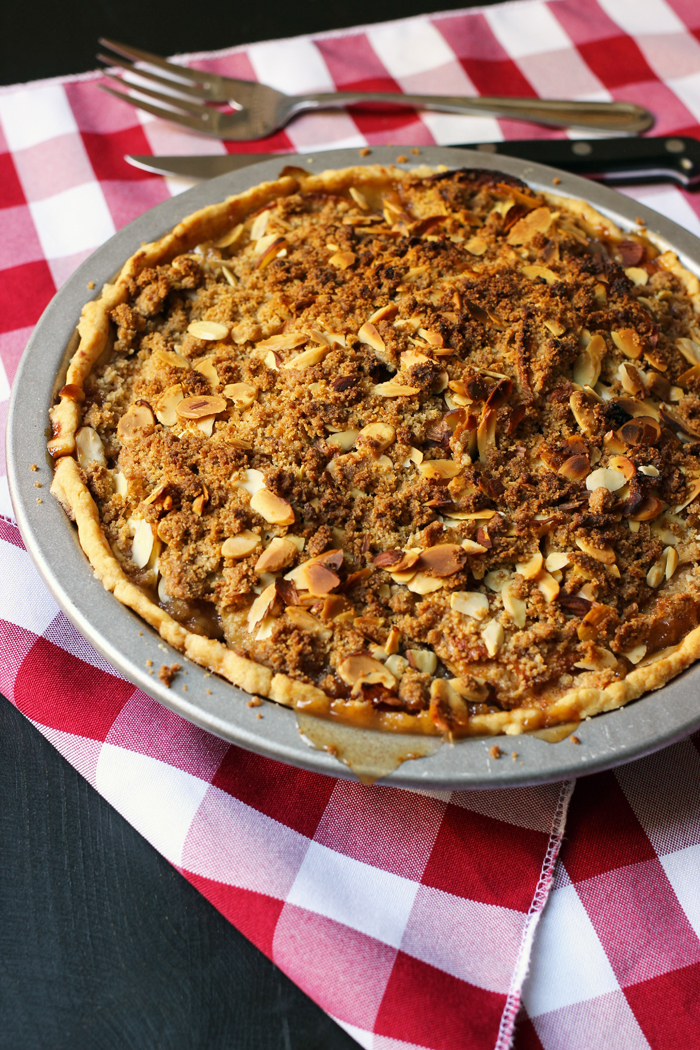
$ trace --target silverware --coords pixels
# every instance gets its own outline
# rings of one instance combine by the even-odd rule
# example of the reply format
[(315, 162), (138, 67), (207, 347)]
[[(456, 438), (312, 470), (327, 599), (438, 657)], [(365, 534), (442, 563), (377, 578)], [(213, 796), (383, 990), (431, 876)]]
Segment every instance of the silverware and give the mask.
[[(165, 104), (169, 109), (102, 85), (101, 89), (135, 107), (205, 134), (232, 141), (241, 141), (262, 138), (281, 128), (299, 113), (371, 102), (394, 106), (412, 106), (434, 111), (503, 117), (553, 126), (564, 126), (621, 133), (639, 133), (651, 127), (655, 119), (649, 111), (633, 103), (619, 102), (592, 102), (522, 98), (466, 97), (370, 92), (313, 93), (291, 97), (266, 85), (227, 77), (174, 64), (148, 52), (101, 38), (100, 43), (130, 61), (122, 61), (99, 54), (100, 61), (122, 68), (127, 76), (119, 78), (108, 72), (104, 75), (139, 94)], [(137, 76), (168, 89), (167, 93), (131, 81), (128, 76)], [(228, 102), (235, 112), (225, 113), (205, 103)], [(135, 66), (135, 62), (145, 63), (161, 71), (157, 73)]]
[[(674, 181), (689, 189), (700, 182), (700, 141), (685, 137), (620, 138), (579, 140), (513, 140), (495, 143), (480, 143), (457, 147), (476, 150), (483, 153), (505, 155), (544, 164), (608, 181), (627, 182)], [(291, 154), (246, 153), (202, 156), (145, 156), (126, 155), (127, 162), (138, 168), (158, 174), (181, 176), (198, 179), (208, 179), (263, 161), (278, 159), (281, 164), (307, 165), (304, 157)]]

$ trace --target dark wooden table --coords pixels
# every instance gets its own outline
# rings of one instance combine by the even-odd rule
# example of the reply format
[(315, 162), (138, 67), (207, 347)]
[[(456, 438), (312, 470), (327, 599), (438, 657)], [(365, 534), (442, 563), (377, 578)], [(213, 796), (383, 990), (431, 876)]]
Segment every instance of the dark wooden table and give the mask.
[[(307, 1050), (356, 1050), (356, 1044), (233, 927), (118, 815), (7, 701), (0, 696), (0, 1050)], [(217, 0), (199, 4), (145, 0), (40, 0), (0, 4), (0, 83), (7, 84), (93, 69), (97, 36), (107, 36), (164, 54), (208, 49), (419, 14), (427, 9), (423, 0), (302, 0), (256, 4)], [(438, 9), (474, 6), (475, 1), (439, 2)]]

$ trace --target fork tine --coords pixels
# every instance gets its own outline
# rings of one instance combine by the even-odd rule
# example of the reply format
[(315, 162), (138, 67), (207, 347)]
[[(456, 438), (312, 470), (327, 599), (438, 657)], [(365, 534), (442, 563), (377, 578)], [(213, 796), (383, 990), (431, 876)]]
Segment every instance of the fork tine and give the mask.
[[(162, 77), (155, 73), (138, 67), (127, 61), (119, 61), (99, 53), (96, 57), (107, 65), (116, 66), (126, 72), (149, 80), (184, 94), (207, 100), (209, 96), (207, 89), (188, 83), (179, 83), (170, 78)], [(106, 77), (111, 75), (105, 72)]]
[(137, 100), (130, 96), (100, 84), (98, 88), (114, 97), (131, 105), (138, 109), (142, 109), (161, 119), (177, 123), (203, 133), (211, 133), (202, 119), (197, 119), (174, 111), (162, 109), (143, 100)]
[(161, 69), (185, 80), (190, 80), (204, 85), (208, 84), (206, 71), (195, 70), (169, 62), (159, 56), (143, 50), (121, 44), (105, 38), (99, 38), (98, 42), (126, 58), (132, 61), (144, 61)]
[(156, 91), (145, 86), (139, 85), (106, 72), (103, 75), (124, 87), (154, 99), (198, 116), (202, 119), (206, 119), (207, 110), (202, 104), (172, 95)]

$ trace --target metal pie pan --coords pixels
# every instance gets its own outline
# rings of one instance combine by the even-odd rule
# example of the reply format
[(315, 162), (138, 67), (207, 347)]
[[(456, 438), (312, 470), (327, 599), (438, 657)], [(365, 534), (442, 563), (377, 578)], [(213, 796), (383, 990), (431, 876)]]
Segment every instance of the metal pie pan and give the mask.
[[(37, 504), (36, 477), (46, 485), (52, 468), (46, 452), (48, 415), (76, 342), (76, 324), (85, 301), (94, 297), (142, 242), (156, 240), (192, 211), (277, 176), (288, 157), (251, 166), (206, 182), (157, 206), (121, 230), (79, 267), (46, 308), (25, 350), (13, 388), (8, 421), (8, 477), (17, 520), (28, 551), (60, 607), (85, 638), (136, 686), (186, 719), (239, 746), (280, 761), (329, 775), (352, 778), (356, 775), (327, 752), (314, 749), (300, 736), (293, 711), (266, 700), (258, 710), (247, 707), (247, 694), (182, 657), (96, 580), (78, 543), (77, 532), (55, 500), (47, 496)], [(692, 668), (660, 690), (622, 708), (581, 723), (578, 747), (567, 739), (555, 744), (530, 736), (468, 739), (442, 746), (434, 755), (405, 762), (381, 782), (399, 787), (443, 790), (501, 788), (555, 781), (604, 769), (641, 757), (686, 736), (700, 726), (700, 667)], [(425, 149), (404, 168), (420, 163), (499, 170), (527, 181), (533, 187), (586, 200), (625, 229), (633, 229), (639, 215), (660, 247), (672, 247), (691, 271), (700, 274), (700, 241), (678, 225), (617, 192), (553, 168), (486, 153), (435, 147)], [(315, 171), (363, 164), (396, 162), (397, 149), (375, 148), (365, 160), (353, 148), (306, 155), (293, 160)], [(155, 664), (181, 662), (184, 670), (169, 689), (148, 672), (147, 659)], [(499, 760), (489, 754), (494, 742), (506, 752)], [(364, 731), (369, 747), (379, 734)], [(28, 469), (33, 462), (41, 466), (39, 475)], [(87, 292), (88, 282), (94, 282), (94, 293)]]

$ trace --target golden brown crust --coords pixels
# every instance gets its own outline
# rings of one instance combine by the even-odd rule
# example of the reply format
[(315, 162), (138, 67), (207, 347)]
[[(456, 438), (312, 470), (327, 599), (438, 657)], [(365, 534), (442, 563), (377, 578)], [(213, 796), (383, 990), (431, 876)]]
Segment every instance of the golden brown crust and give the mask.
[[(180, 623), (155, 600), (154, 581), (157, 581), (158, 550), (162, 539), (168, 545), (176, 540), (174, 529), (187, 527), (201, 532), (206, 527), (220, 535), (219, 519), (207, 516), (209, 489), (204, 480), (188, 494), (188, 518), (160, 526), (142, 574), (124, 557), (124, 516), (110, 519), (108, 471), (91, 465), (87, 471), (76, 460), (76, 434), (82, 421), (100, 420), (103, 436), (113, 434), (115, 427), (109, 420), (117, 411), (122, 412), (120, 461), (131, 463), (136, 476), (145, 469), (148, 454), (162, 461), (171, 453), (154, 438), (153, 451), (149, 454), (141, 438), (155, 422), (154, 411), (162, 412), (168, 391), (174, 388), (161, 378), (148, 388), (152, 403), (131, 397), (129, 412), (138, 414), (138, 403), (145, 405), (139, 418), (129, 417), (124, 404), (104, 407), (103, 392), (88, 389), (91, 416), (82, 412), (86, 386), (92, 381), (93, 372), (109, 348), (113, 321), (118, 325), (117, 347), (130, 354), (146, 323), (143, 320), (158, 315), (169, 288), (180, 288), (179, 310), (182, 313), (182, 298), (196, 285), (195, 269), (186, 263), (187, 255), (198, 245), (211, 243), (268, 207), (279, 209), (280, 221), (287, 224), (291, 244), (295, 228), (293, 202), (285, 212), (276, 202), (336, 196), (346, 202), (352, 186), (353, 200), (374, 199), (388, 187), (394, 188), (385, 205), (385, 226), (394, 225), (398, 233), (386, 234), (391, 238), (412, 236), (414, 241), (424, 240), (414, 249), (430, 260), (431, 208), (444, 199), (445, 215), (455, 216), (457, 195), (456, 177), (441, 175), (440, 180), (431, 183), (430, 172), (422, 170), (407, 178), (403, 172), (378, 167), (358, 167), (319, 175), (287, 175), (188, 217), (162, 240), (142, 247), (125, 265), (114, 284), (105, 286), (100, 298), (85, 307), (80, 323), (80, 345), (69, 366), (61, 402), (51, 412), (54, 436), (48, 447), (58, 459), (52, 491), (77, 523), (82, 548), (105, 586), (156, 629), (172, 645), (187, 656), (247, 691), (295, 708), (365, 726), (380, 726), (388, 731), (434, 733), (447, 732), (455, 736), (507, 733), (509, 735), (583, 718), (612, 709), (663, 685), (700, 657), (700, 627), (696, 627), (700, 610), (700, 585), (694, 576), (699, 552), (685, 521), (665, 509), (649, 516), (663, 522), (659, 534), (652, 534), (643, 516), (636, 530), (632, 528), (643, 499), (670, 508), (677, 501), (679, 506), (692, 490), (694, 448), (691, 441), (694, 436), (692, 395), (677, 398), (677, 407), (670, 405), (657, 430), (665, 421), (675, 445), (666, 439), (667, 453), (651, 445), (650, 449), (616, 449), (619, 463), (612, 458), (616, 448), (615, 436), (625, 418), (644, 416), (648, 410), (659, 422), (658, 401), (654, 401), (652, 387), (637, 392), (642, 408), (630, 408), (632, 400), (627, 386), (620, 395), (615, 385), (624, 371), (627, 382), (633, 384), (638, 348), (633, 341), (622, 356), (615, 348), (640, 330), (644, 339), (644, 361), (649, 363), (649, 375), (657, 377), (659, 384), (678, 378), (681, 358), (671, 359), (673, 335), (692, 344), (700, 313), (700, 282), (686, 270), (672, 252), (656, 253), (642, 238), (625, 242), (625, 234), (586, 203), (553, 196), (534, 196), (515, 179), (497, 183), (495, 177), (474, 184), (481, 186), (483, 198), (495, 201), (498, 214), (503, 214), (491, 222), (465, 213), (462, 203), (461, 221), (472, 226), (471, 241), (465, 247), (479, 261), (482, 255), (486, 266), (492, 254), (495, 268), (490, 271), (494, 285), (500, 280), (500, 292), (490, 301), (490, 290), (479, 277), (478, 262), (471, 273), (459, 262), (457, 272), (468, 273), (460, 284), (447, 282), (456, 297), (456, 309), (470, 311), (475, 322), (496, 328), (490, 336), (495, 339), (510, 324), (512, 330), (511, 351), (500, 345), (510, 364), (500, 365), (512, 378), (504, 382), (492, 364), (483, 368), (489, 349), (482, 336), (458, 352), (449, 350), (448, 324), (442, 335), (436, 330), (404, 330), (413, 333), (408, 343), (404, 331), (394, 348), (395, 329), (376, 319), (381, 331), (370, 322), (359, 340), (347, 340), (347, 356), (361, 362), (361, 346), (370, 346), (381, 365), (390, 366), (372, 392), (374, 402), (381, 403), (382, 423), (371, 425), (388, 427), (393, 433), (391, 440), (407, 450), (411, 447), (410, 432), (400, 428), (405, 424), (402, 407), (409, 403), (405, 391), (409, 388), (421, 399), (421, 405), (432, 406), (431, 395), (437, 384), (449, 381), (447, 404), (455, 415), (465, 405), (468, 417), (480, 423), (468, 442), (469, 428), (456, 452), (454, 430), (451, 437), (432, 408), (421, 417), (425, 433), (429, 435), (426, 446), (427, 457), (417, 454), (423, 460), (423, 480), (413, 487), (423, 500), (437, 497), (437, 509), (428, 518), (416, 555), (411, 555), (413, 548), (385, 552), (389, 560), (382, 571), (394, 581), (393, 625), (387, 634), (386, 621), (375, 623), (372, 614), (354, 618), (354, 633), (339, 629), (349, 614), (332, 558), (335, 545), (333, 527), (322, 525), (315, 531), (307, 529), (306, 552), (311, 558), (291, 573), (283, 571), (300, 559), (292, 541), (284, 542), (295, 520), (294, 506), (298, 506), (303, 488), (284, 480), (283, 459), (280, 461), (279, 479), (266, 474), (266, 485), (247, 502), (270, 526), (270, 534), (278, 548), (266, 547), (266, 558), (279, 578), (289, 578), (303, 591), (308, 587), (316, 595), (332, 594), (339, 587), (336, 603), (331, 614), (321, 599), (315, 603), (316, 616), (304, 622), (302, 605), (295, 605), (295, 598), (287, 608), (287, 614), (273, 622), (266, 616), (275, 601), (289, 602), (289, 594), (268, 583), (271, 596), (260, 594), (261, 615), (258, 621), (269, 626), (260, 631), (253, 645), (244, 620), (252, 615), (250, 606), (251, 585), (256, 579), (254, 565), (262, 550), (260, 527), (254, 534), (240, 526), (249, 512), (245, 502), (227, 519), (229, 531), (223, 534), (251, 545), (245, 559), (230, 564), (225, 584), (219, 581), (219, 604), (225, 607), (227, 644), (201, 633), (201, 622), (197, 630), (190, 629), (190, 618)], [(570, 432), (569, 424), (562, 424), (562, 414), (556, 406), (563, 403), (566, 412), (572, 386), (565, 392), (562, 377), (578, 353), (584, 358), (591, 336), (570, 342), (571, 309), (564, 293), (560, 292), (561, 309), (555, 295), (548, 290), (573, 266), (573, 290), (565, 294), (584, 297), (584, 306), (577, 300), (577, 310), (590, 315), (594, 326), (609, 333), (604, 353), (622, 362), (613, 379), (606, 373), (611, 398), (629, 406), (619, 418), (608, 413), (611, 441), (604, 445), (593, 433), (608, 409), (598, 393), (571, 393), (573, 414), (587, 445), (582, 452), (574, 437), (568, 439), (570, 456), (549, 443), (541, 454), (546, 465), (536, 484), (526, 480), (536, 445), (531, 432), (518, 447), (511, 441), (509, 455), (527, 455), (515, 472), (502, 460), (491, 459), (492, 472), (468, 473), (473, 456), (486, 464), (494, 444), (492, 428), (498, 424), (512, 426), (514, 434), (519, 424), (508, 403), (514, 382), (525, 413), (536, 411), (546, 420), (547, 435), (559, 435), (560, 438)], [(158, 335), (159, 329), (150, 325), (149, 342), (141, 344), (151, 353), (160, 352), (161, 369), (180, 391), (172, 400), (181, 422), (200, 417), (213, 420), (226, 398), (209, 392), (207, 376), (221, 379), (201, 356), (208, 343), (192, 334), (176, 344), (197, 363), (193, 372), (191, 364)], [(332, 440), (324, 438), (319, 470), (323, 469), (323, 456), (336, 487), (354, 486), (363, 468), (363, 455), (379, 462), (382, 458), (384, 437), (379, 431), (366, 436), (357, 448), (370, 450), (328, 453), (337, 432), (339, 441), (352, 432), (336, 424), (345, 417), (329, 404), (325, 419)], [(324, 376), (324, 359), (333, 357), (339, 344), (303, 339), (282, 347), (283, 357), (274, 350), (274, 338), (266, 353), (275, 359), (266, 366), (288, 383), (291, 392), (285, 395), (292, 402), (299, 399), (302, 388), (283, 376), (292, 355), (305, 354), (315, 378)], [(632, 257), (642, 244), (640, 261), (646, 271), (635, 267), (634, 257), (626, 276), (611, 263), (602, 266), (585, 263), (581, 269), (571, 243), (599, 241), (606, 260), (617, 242), (632, 245)], [(212, 577), (211, 559), (207, 560), (210, 541), (188, 549), (191, 555), (181, 556), (179, 567), (173, 569), (172, 558), (160, 566), (164, 573), (168, 569), (168, 579), (178, 587), (177, 572), (184, 571), (183, 557), (194, 557), (180, 588), (197, 596), (192, 581), (208, 594), (206, 581)], [(600, 488), (589, 485), (587, 491), (581, 479), (596, 473), (593, 452), (605, 470), (631, 470), (640, 480), (627, 498), (627, 509), (613, 496), (614, 487), (606, 491), (608, 481), (604, 476)], [(656, 291), (675, 301), (679, 320), (666, 323), (659, 343), (659, 323), (654, 331), (652, 305), (646, 306), (639, 292), (630, 292), (630, 282), (651, 283)], [(392, 630), (400, 634), (399, 625), (408, 638), (418, 638), (419, 650), (407, 650), (410, 659), (402, 678), (390, 685), (393, 675), (370, 655), (373, 650), (383, 663), (391, 651)], [(533, 358), (526, 345), (533, 338), (530, 301), (543, 312), (553, 338), (544, 356)], [(501, 562), (517, 563), (515, 573), (508, 571), (507, 598), (501, 597), (501, 586), (482, 585), (491, 550), (501, 549)], [(545, 537), (545, 551), (573, 550), (568, 565), (569, 583), (565, 592), (558, 567), (546, 572), (537, 535)], [(334, 254), (329, 263), (339, 270), (352, 269), (359, 258), (358, 273), (363, 263), (357, 239), (344, 247), (342, 244), (327, 245)], [(415, 313), (428, 303), (427, 293), (416, 291), (414, 295), (409, 281), (403, 285), (390, 274), (387, 286), (397, 302), (413, 302)], [(236, 342), (248, 347), (243, 353), (254, 357), (256, 343), (263, 343), (258, 357), (267, 349), (259, 326), (239, 322), (240, 336)], [(236, 442), (215, 454), (220, 472), (242, 476), (240, 455)], [(246, 406), (251, 377), (260, 373), (254, 369), (243, 379), (236, 373), (237, 383), (228, 384), (229, 398)], [(456, 378), (460, 372), (449, 371), (447, 357), (452, 361), (456, 353), (462, 368), (471, 361), (480, 361), (470, 385)], [(357, 645), (356, 639), (364, 637), (364, 656), (369, 661), (361, 672), (342, 671)], [(458, 235), (442, 236), (441, 258), (457, 259), (466, 238)], [(447, 667), (458, 676), (448, 683), (425, 659), (429, 642)], [(523, 321), (503, 321), (507, 301), (525, 295)], [(660, 583), (642, 583), (651, 559), (656, 559), (649, 573), (656, 571), (662, 581), (665, 571), (667, 581), (655, 605), (650, 605), (655, 593), (649, 587), (660, 587)], [(211, 307), (205, 322), (221, 328), (222, 315), (215, 296), (206, 301), (206, 291), (200, 294)], [(328, 670), (328, 656), (323, 657), (327, 636), (334, 635), (331, 667), (336, 677), (336, 686), (321, 673)], [(158, 287), (158, 267), (167, 267), (180, 257), (180, 269), (166, 276), (163, 292)], [(624, 585), (628, 606), (617, 609), (609, 589)], [(486, 607), (492, 616), (484, 628), (481, 608), (471, 613), (473, 601), (484, 603), (481, 596), (486, 591)], [(534, 626), (512, 633), (527, 605), (527, 617), (535, 616)], [(521, 669), (533, 664), (507, 702), (508, 681), (514, 683)], [(565, 520), (556, 517), (561, 503), (573, 493), (575, 499)], [(421, 206), (419, 192), (425, 192), (427, 211), (418, 212), (419, 222), (403, 209)], [(473, 407), (488, 397), (494, 409), (480, 408), (481, 416), (468, 416)], [(247, 277), (254, 295), (267, 286), (258, 277)], [(631, 537), (617, 527), (623, 512), (629, 516)], [(417, 613), (411, 604), (411, 593), (428, 596)], [(610, 302), (618, 303), (606, 319), (600, 312), (609, 292)], [(281, 235), (270, 249), (286, 255), (287, 243)], [(681, 637), (676, 637), (668, 624), (675, 619), (685, 625)], [(679, 570), (675, 583), (673, 578), (679, 559), (675, 549), (680, 539), (683, 581)], [(375, 592), (368, 590), (365, 611), (376, 608)], [(671, 641), (673, 644), (655, 651), (653, 637)], [(339, 305), (352, 315), (352, 305), (339, 292)], [(557, 668), (557, 673), (535, 665), (534, 657)], [(262, 417), (254, 404), (252, 416), (258, 427), (264, 426)], [(455, 457), (452, 461), (435, 451), (449, 446)], [(621, 578), (615, 557), (619, 557), (624, 573), (622, 584), (616, 584), (614, 577)], [(674, 280), (667, 289), (659, 275), (665, 271)], [(587, 623), (586, 610), (596, 610), (598, 621)], [(544, 525), (536, 536), (531, 523), (539, 517)], [(561, 224), (558, 238), (548, 239), (546, 233)], [(352, 383), (337, 388), (351, 399)], [(232, 285), (240, 276), (233, 274), (233, 261), (227, 279)], [(416, 289), (421, 287), (421, 266), (416, 267)], [(477, 390), (479, 374), (485, 381), (486, 393)], [(502, 501), (505, 479), (507, 495), (514, 494), (509, 504)], [(663, 477), (655, 490), (647, 478)], [(129, 427), (135, 427), (136, 439), (129, 445)], [(441, 262), (422, 266), (422, 270), (439, 269)], [(312, 458), (308, 460), (307, 473), (317, 469)], [(382, 513), (392, 515), (391, 497)], [(512, 512), (509, 532), (504, 509)], [(446, 229), (454, 229), (455, 219), (446, 220)], [(523, 292), (523, 273), (531, 283)], [(257, 658), (241, 655), (241, 651), (253, 651)], [(265, 318), (264, 297), (258, 316)], [(398, 185), (404, 194), (400, 200), (394, 191)], [(633, 367), (633, 372), (625, 372), (627, 358)], [(348, 449), (359, 439), (347, 437)], [(652, 494), (652, 489), (668, 498), (661, 500)], [(494, 701), (494, 687), (504, 708)], [(341, 684), (354, 682), (352, 693)], [(442, 302), (441, 308), (447, 317), (450, 308)], [(678, 447), (678, 432), (687, 445)], [(586, 430), (586, 418), (592, 419), (590, 432)], [(374, 576), (382, 563), (376, 557)], [(143, 367), (144, 382), (148, 382), (148, 369)], [(366, 698), (375, 694), (374, 704), (368, 704)], [(479, 307), (468, 296), (482, 299)], [(244, 455), (249, 430), (241, 447)], [(362, 216), (349, 220), (361, 225)], [(110, 459), (119, 445), (109, 448)], [(159, 395), (161, 409), (153, 409)], [(288, 441), (291, 431), (280, 431)], [(578, 460), (585, 459), (583, 475)], [(309, 573), (314, 573), (314, 584), (309, 584)], [(356, 585), (364, 586), (361, 572)], [(461, 467), (452, 468), (462, 455)], [(167, 476), (160, 488), (166, 493)], [(462, 482), (466, 464), (468, 481)], [(144, 498), (142, 511), (152, 498)], [(348, 214), (344, 204), (338, 214)], [(129, 379), (132, 391), (139, 386)], [(397, 556), (409, 562), (397, 564)], [(574, 588), (589, 580), (578, 592)], [(693, 533), (700, 523), (691, 523)], [(418, 663), (409, 654), (417, 652)], [(264, 579), (262, 567), (256, 575)], [(508, 659), (498, 654), (509, 651)], [(270, 324), (280, 321), (276, 314)], [(633, 667), (634, 661), (641, 660), (640, 666)], [(517, 512), (527, 509), (529, 516)], [(185, 412), (186, 401), (192, 410)], [(450, 497), (438, 495), (450, 491)], [(507, 203), (498, 213), (502, 201)], [(506, 223), (508, 211), (514, 209)], [(531, 546), (535, 534), (535, 547)]]

